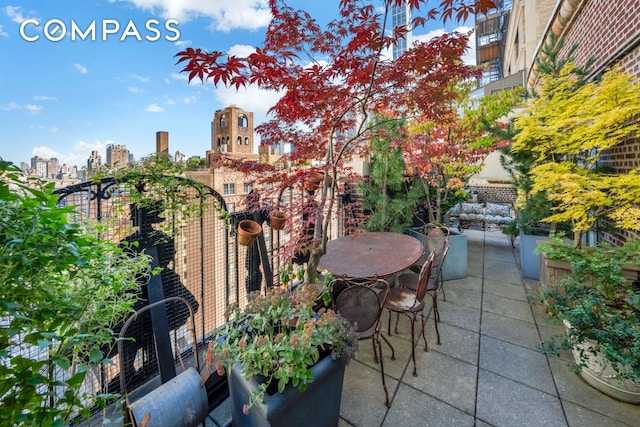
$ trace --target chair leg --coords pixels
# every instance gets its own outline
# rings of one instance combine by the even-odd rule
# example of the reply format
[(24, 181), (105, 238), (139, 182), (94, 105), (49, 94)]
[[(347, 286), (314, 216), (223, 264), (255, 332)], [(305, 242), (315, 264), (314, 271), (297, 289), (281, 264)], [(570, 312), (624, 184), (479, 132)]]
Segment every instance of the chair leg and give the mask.
[(422, 311), (420, 312), (421, 320), (421, 325), (422, 329), (421, 330), (421, 334), (423, 338), (424, 344), (424, 351), (427, 352), (428, 350), (428, 346), (425, 334), (425, 326), (426, 322), (424, 316), (424, 311)]
[(391, 360), (395, 360), (395, 350), (391, 343), (389, 342), (385, 336), (380, 333), (380, 336), (391, 350), (392, 351)]
[(433, 300), (434, 321), (435, 328), (437, 337), (437, 345), (441, 345), (440, 335), (439, 333), (438, 324), (440, 321), (440, 317), (437, 305), (437, 294), (434, 294), (432, 298)]
[(398, 333), (398, 326), (400, 313), (395, 313), (397, 314), (396, 319), (394, 331), (397, 335)]
[(377, 351), (375, 343), (373, 339), (372, 340), (372, 344), (374, 359), (374, 363), (379, 363), (378, 351)]
[(379, 339), (374, 339), (371, 340), (374, 344), (374, 348), (375, 346), (376, 342), (378, 347), (378, 351), (380, 355), (379, 359), (380, 363), (380, 367), (381, 373), (382, 383), (385, 394), (385, 406), (389, 409), (390, 405), (387, 386), (386, 385), (384, 370), (383, 358), (382, 351), (382, 347)]
[(411, 353), (413, 364), (413, 377), (417, 376), (416, 360), (415, 355), (415, 324), (416, 316), (415, 313), (411, 322), (411, 339), (412, 347), (411, 349), (412, 353)]

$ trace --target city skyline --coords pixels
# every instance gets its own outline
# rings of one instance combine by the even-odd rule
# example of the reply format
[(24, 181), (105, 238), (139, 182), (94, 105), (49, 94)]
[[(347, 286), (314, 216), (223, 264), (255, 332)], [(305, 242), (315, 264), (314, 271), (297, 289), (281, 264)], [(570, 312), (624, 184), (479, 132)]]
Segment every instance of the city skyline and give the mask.
[[(211, 147), (211, 121), (215, 112), (233, 104), (254, 113), (256, 126), (264, 121), (269, 107), (276, 102), (278, 95), (250, 88), (239, 90), (213, 87), (211, 83), (193, 82), (189, 85), (174, 55), (187, 47), (225, 51), (244, 56), (262, 43), (269, 18), (266, 2), (259, 0), (221, 0), (204, 4), (195, 0), (178, 1), (154, 0), (97, 0), (92, 2), (65, 0), (56, 3), (28, 0), (0, 7), (0, 56), (7, 65), (0, 70), (0, 127), (4, 130), (1, 142), (0, 157), (18, 165), (34, 156), (58, 159), (59, 163), (82, 167), (95, 149), (105, 158), (107, 144), (125, 145), (136, 159), (154, 153), (156, 131), (167, 131), (171, 136), (170, 152), (180, 151), (188, 157), (203, 156)], [(339, 0), (332, 0), (327, 4), (295, 0), (288, 2), (294, 7), (305, 9), (323, 24), (337, 16)], [(428, 27), (413, 34), (413, 40), (427, 40), (446, 31), (441, 23), (431, 22)], [(472, 40), (467, 61), (473, 61), (475, 44)], [(380, 7), (383, 2), (375, 0), (374, 4)], [(457, 29), (450, 22), (448, 30)], [(459, 30), (469, 31), (470, 25)]]

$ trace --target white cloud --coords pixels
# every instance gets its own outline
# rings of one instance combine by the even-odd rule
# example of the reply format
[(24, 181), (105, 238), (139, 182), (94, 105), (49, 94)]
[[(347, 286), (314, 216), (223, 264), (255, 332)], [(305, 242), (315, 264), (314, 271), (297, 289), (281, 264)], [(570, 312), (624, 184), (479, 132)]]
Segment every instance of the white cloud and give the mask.
[(172, 73), (171, 76), (172, 79), (177, 80), (184, 80), (184, 81), (188, 80), (188, 75), (183, 73)]
[(67, 153), (61, 153), (47, 146), (34, 147), (32, 150), (32, 156), (39, 156), (45, 158), (57, 158), (61, 164), (74, 165), (80, 166), (85, 165), (92, 151), (98, 151), (104, 159), (106, 155), (106, 146), (115, 142), (108, 140), (103, 142), (99, 141), (92, 143), (80, 140), (77, 140)]
[(15, 102), (11, 102), (0, 106), (0, 109), (7, 111), (20, 110), (25, 110), (29, 114), (34, 115), (40, 112), (43, 107), (38, 105), (32, 104), (19, 104)]
[(184, 97), (183, 101), (185, 105), (186, 104), (189, 104), (196, 101), (197, 98), (194, 96), (187, 96), (189, 97)]
[[(463, 62), (469, 65), (476, 65), (476, 59), (475, 32), (473, 32), (469, 38), (469, 44), (467, 52), (462, 56)], [(433, 38), (443, 36), (447, 31), (443, 28), (433, 30), (426, 34), (420, 35), (414, 35), (412, 39), (415, 41), (427, 42)], [(469, 27), (461, 26), (456, 28), (451, 32), (455, 31), (463, 34), (468, 33), (474, 29)]]
[(0, 36), (8, 37), (8, 33), (5, 31), (4, 30), (2, 25), (0, 25)]
[(170, 0), (125, 0), (144, 10), (158, 11), (166, 19), (172, 18), (181, 21), (187, 21), (196, 17), (207, 17), (211, 19), (211, 28), (218, 31), (228, 32), (235, 29), (244, 29), (255, 30), (267, 26), (271, 17), (266, 0), (182, 0), (178, 1)]
[(255, 52), (255, 47), (248, 45), (234, 45), (229, 48), (228, 54), (240, 57), (247, 57), (251, 54)]
[(73, 65), (76, 70), (81, 74), (87, 74), (87, 68), (78, 63), (74, 63)]
[(22, 23), (25, 19), (21, 12), (22, 7), (16, 6), (5, 6), (4, 10), (7, 16), (8, 17), (14, 22), (18, 23)]
[(192, 44), (192, 41), (190, 40), (179, 40), (175, 42), (174, 43), (178, 49), (183, 49)]
[(39, 101), (57, 101), (59, 100), (55, 97), (41, 95), (39, 96), (37, 95), (33, 97), (34, 100)]
[(7, 111), (11, 111), (13, 110), (20, 109), (21, 107), (20, 105), (14, 102), (10, 102), (10, 103), (0, 106), (0, 109)]
[(150, 77), (137, 75), (138, 74), (132, 74), (132, 77), (136, 80), (137, 80), (142, 83), (146, 83), (150, 81)]
[(226, 107), (230, 105), (235, 104), (244, 110), (254, 112), (255, 116), (255, 122), (259, 123), (266, 117), (268, 109), (272, 107), (281, 97), (277, 92), (261, 90), (252, 85), (245, 88), (241, 88), (237, 90), (234, 88), (219, 87), (214, 90), (214, 95), (215, 99)]
[(145, 111), (147, 112), (158, 113), (163, 112), (165, 111), (163, 107), (159, 106), (157, 103), (153, 103), (146, 107)]
[(144, 90), (137, 86), (132, 86), (128, 88), (128, 91), (132, 93), (142, 93)]

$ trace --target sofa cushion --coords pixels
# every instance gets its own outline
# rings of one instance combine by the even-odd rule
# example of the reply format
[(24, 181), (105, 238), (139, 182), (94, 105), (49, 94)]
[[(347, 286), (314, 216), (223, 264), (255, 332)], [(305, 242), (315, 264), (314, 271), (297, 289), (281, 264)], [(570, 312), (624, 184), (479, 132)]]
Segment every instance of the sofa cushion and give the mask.
[(510, 217), (506, 216), (498, 215), (485, 215), (485, 221), (489, 223), (498, 224), (506, 224), (509, 220), (510, 222)]
[(486, 214), (489, 216), (493, 216), (510, 217), (510, 210), (509, 206), (505, 205), (491, 203), (487, 203), (486, 206)]
[(482, 214), (484, 213), (484, 209), (483, 204), (479, 203), (462, 203), (461, 206), (461, 214)]

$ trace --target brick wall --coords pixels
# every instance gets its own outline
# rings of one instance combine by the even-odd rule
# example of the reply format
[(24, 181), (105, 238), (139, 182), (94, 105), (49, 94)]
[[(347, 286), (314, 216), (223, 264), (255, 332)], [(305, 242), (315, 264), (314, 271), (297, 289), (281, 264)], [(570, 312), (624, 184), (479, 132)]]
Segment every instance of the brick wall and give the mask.
[[(564, 36), (566, 40), (565, 51), (575, 44), (579, 45), (574, 55), (577, 61), (583, 63), (590, 57), (595, 57), (594, 70), (600, 71), (614, 60), (618, 61), (620, 55), (627, 56), (633, 40), (637, 39), (637, 35), (640, 30), (640, 2), (636, 0), (586, 0), (583, 7), (579, 10), (572, 24), (565, 31)], [(640, 76), (638, 68), (638, 49), (635, 47), (635, 52), (627, 59), (619, 62), (632, 61), (624, 67), (635, 71), (635, 76)]]
[(470, 186), (470, 188), (478, 191), (478, 201), (482, 202), (501, 203), (514, 203), (516, 199), (516, 195), (515, 191), (511, 185), (497, 186), (499, 185), (491, 186)]

